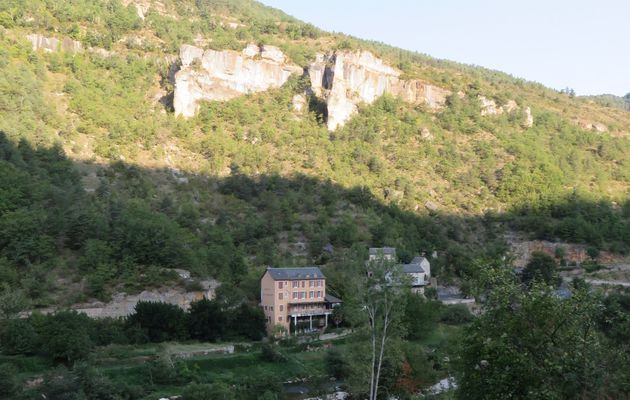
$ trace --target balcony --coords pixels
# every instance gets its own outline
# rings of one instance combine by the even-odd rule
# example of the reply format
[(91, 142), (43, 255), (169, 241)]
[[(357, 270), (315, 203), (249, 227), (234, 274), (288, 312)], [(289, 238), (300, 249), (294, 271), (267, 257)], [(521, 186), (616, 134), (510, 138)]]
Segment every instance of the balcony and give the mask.
[(293, 306), (288, 308), (288, 315), (291, 317), (319, 316), (328, 314), (332, 314), (332, 310), (326, 308), (322, 306), (314, 307)]

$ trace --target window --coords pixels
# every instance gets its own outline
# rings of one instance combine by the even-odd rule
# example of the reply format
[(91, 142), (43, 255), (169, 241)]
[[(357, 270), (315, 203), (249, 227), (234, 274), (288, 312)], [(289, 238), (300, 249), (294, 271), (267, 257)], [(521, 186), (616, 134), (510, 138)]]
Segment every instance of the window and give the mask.
[(301, 287), (304, 288), (305, 288), (305, 281), (301, 281)]
[(283, 289), (283, 282), (278, 282), (278, 287), (279, 289)]
[(281, 316), (279, 316), (278, 319), (279, 322), (282, 322), (283, 321), (283, 317)]
[(314, 281), (310, 280), (309, 283), (309, 287), (313, 287)]
[(282, 305), (279, 306), (279, 311), (284, 311), (284, 306)]
[(322, 297), (321, 294), (322, 292), (321, 291), (317, 291), (317, 296), (318, 298)]
[(293, 292), (292, 294), (292, 298), (295, 299), (299, 298), (298, 297), (298, 292)]
[(298, 288), (299, 286), (299, 281), (293, 281), (292, 287), (294, 288)]
[(283, 300), (283, 294), (281, 291), (278, 295), (278, 299), (281, 300)]
[(314, 296), (314, 291), (310, 291), (309, 294), (309, 298), (311, 298), (311, 300)]
[(270, 306), (270, 311), (273, 311), (273, 306)]
[(265, 310), (269, 309), (268, 308), (265, 304), (264, 309)]

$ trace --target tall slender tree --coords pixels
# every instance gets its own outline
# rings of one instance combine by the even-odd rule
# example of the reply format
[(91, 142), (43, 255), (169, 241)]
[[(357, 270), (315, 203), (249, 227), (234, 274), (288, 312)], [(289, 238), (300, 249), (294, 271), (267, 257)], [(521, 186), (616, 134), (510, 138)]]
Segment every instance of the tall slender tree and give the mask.
[(369, 381), (369, 400), (376, 400), (378, 396), (384, 361), (393, 341), (402, 337), (404, 329), (402, 322), (405, 300), (405, 294), (410, 289), (399, 265), (382, 257), (378, 258), (365, 263), (364, 274), (356, 280), (356, 287), (358, 313), (369, 337), (370, 360)]

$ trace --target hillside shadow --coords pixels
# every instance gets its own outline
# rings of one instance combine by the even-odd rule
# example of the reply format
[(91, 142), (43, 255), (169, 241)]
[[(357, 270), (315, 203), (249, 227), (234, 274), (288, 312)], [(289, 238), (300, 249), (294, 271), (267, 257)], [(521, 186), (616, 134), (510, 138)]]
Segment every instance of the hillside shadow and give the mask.
[[(247, 176), (235, 171), (228, 177), (193, 175), (166, 169), (145, 169), (120, 162), (98, 167), (98, 183), (93, 190), (86, 191), (78, 171), (79, 163), (68, 159), (59, 147), (37, 148), (23, 140), (16, 145), (0, 132), (0, 178), (2, 193), (0, 201), (0, 274), (7, 284), (23, 287), (34, 299), (55, 288), (47, 284), (46, 271), (63, 265), (68, 274), (87, 277), (87, 297), (98, 296), (109, 288), (131, 281), (159, 279), (158, 269), (184, 268), (201, 277), (212, 276), (239, 286), (254, 300), (256, 295), (257, 275), (266, 264), (280, 266), (318, 264), (341, 267), (364, 260), (368, 246), (395, 246), (403, 262), (418, 254), (437, 255), (432, 261), (432, 272), (443, 278), (468, 276), (474, 259), (499, 259), (510, 251), (501, 234), (506, 222), (537, 235), (537, 230), (524, 223), (527, 217), (539, 222), (545, 213), (520, 209), (496, 216), (465, 216), (440, 212), (417, 214), (383, 202), (364, 187), (345, 188), (333, 182), (302, 175), (287, 176), (273, 175)], [(576, 208), (567, 200), (564, 213), (547, 218), (547, 226), (559, 219), (561, 226)], [(614, 224), (617, 234), (624, 227), (622, 213), (612, 210), (619, 220)], [(624, 247), (630, 242), (626, 224), (620, 240)], [(587, 204), (579, 203), (580, 209), (589, 209)], [(162, 178), (160, 183), (155, 182), (156, 174)]]

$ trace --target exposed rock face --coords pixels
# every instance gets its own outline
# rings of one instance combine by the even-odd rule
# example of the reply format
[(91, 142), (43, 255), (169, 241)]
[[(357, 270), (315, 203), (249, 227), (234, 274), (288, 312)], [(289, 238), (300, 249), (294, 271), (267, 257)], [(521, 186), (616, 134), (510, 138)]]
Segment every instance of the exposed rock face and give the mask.
[[(83, 313), (93, 318), (118, 317), (128, 316), (134, 312), (136, 304), (140, 301), (161, 302), (177, 305), (185, 310), (189, 308), (191, 303), (205, 298), (212, 299), (218, 286), (218, 282), (211, 280), (206, 281), (201, 281), (202, 290), (188, 292), (182, 288), (176, 287), (167, 287), (159, 289), (146, 290), (136, 295), (130, 295), (123, 293), (118, 293), (113, 295), (111, 301), (107, 303), (97, 302), (79, 304), (73, 305), (72, 309), (78, 312)], [(190, 275), (187, 271), (181, 270), (176, 270), (181, 277)], [(52, 309), (38, 310), (43, 313), (55, 312), (53, 308)]]
[(527, 107), (524, 109), (525, 117), (524, 125), (529, 128), (533, 126), (534, 122), (534, 120), (530, 107)]
[(582, 128), (587, 130), (591, 130), (599, 133), (603, 133), (608, 131), (608, 128), (602, 123), (579, 120), (577, 122), (578, 126)]
[[(134, 4), (138, 17), (145, 20), (147, 14), (152, 5), (150, 0), (123, 0), (122, 2), (124, 6), (128, 6), (130, 4)], [(163, 11), (165, 6), (160, 2), (155, 2), (157, 9)]]
[[(481, 107), (480, 116), (493, 116), (505, 113), (509, 114), (519, 110), (518, 104), (513, 100), (508, 100), (505, 105), (499, 106), (493, 99), (489, 99), (484, 96), (479, 96), (478, 98)], [(529, 128), (533, 126), (534, 121), (530, 107), (525, 107), (522, 112), (523, 117), (522, 124), (524, 127)]]
[(510, 99), (506, 104), (502, 106), (498, 106), (494, 100), (487, 98), (483, 96), (479, 96), (478, 98), (481, 105), (481, 116), (494, 115), (500, 115), (505, 112), (510, 113), (519, 108), (516, 102)]
[(357, 110), (357, 104), (362, 103), (370, 104), (385, 93), (389, 93), (411, 103), (426, 104), (433, 108), (437, 108), (444, 104), (445, 99), (449, 92), (445, 90), (417, 80), (404, 81), (399, 78), (400, 72), (386, 64), (371, 53), (366, 51), (348, 52), (341, 51), (328, 55), (318, 54), (316, 60), (309, 68), (309, 73), (313, 94), (323, 98), (327, 104), (329, 130), (334, 130), (345, 123)]
[(80, 42), (67, 38), (59, 39), (52, 37), (48, 37), (38, 34), (30, 34), (26, 37), (31, 43), (34, 51), (41, 50), (48, 52), (66, 51), (75, 53), (83, 50)]
[(307, 101), (305, 96), (301, 94), (297, 94), (293, 96), (292, 101), (293, 110), (298, 113), (302, 113), (305, 110), (307, 105)]
[(422, 128), (421, 133), (421, 138), (428, 141), (433, 140), (433, 136), (429, 130), (425, 127), (426, 128)]
[(228, 50), (224, 51), (206, 50), (190, 45), (183, 45), (180, 50), (180, 57), (182, 66), (175, 76), (175, 83), (174, 104), (175, 114), (190, 117), (194, 116), (198, 109), (198, 101), (202, 100), (217, 101), (225, 101), (244, 94), (262, 91), (279, 87), (285, 83), (291, 74), (303, 72), (302, 67), (286, 63), (286, 57), (279, 48), (265, 45), (261, 48), (250, 44), (241, 53)]

